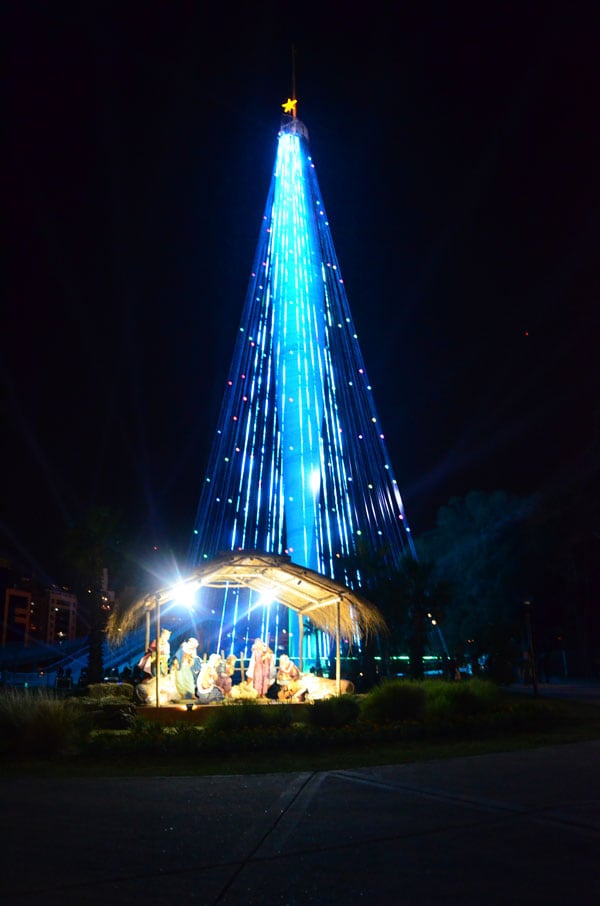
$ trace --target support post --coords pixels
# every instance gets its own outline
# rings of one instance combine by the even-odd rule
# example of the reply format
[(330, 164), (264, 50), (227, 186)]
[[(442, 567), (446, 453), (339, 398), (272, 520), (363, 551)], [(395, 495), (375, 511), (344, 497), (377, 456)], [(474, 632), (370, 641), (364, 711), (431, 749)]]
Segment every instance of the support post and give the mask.
[(304, 633), (303, 618), (302, 614), (298, 614), (299, 637), (298, 650), (298, 666), (301, 674), (303, 671), (303, 639)]
[(535, 697), (539, 697), (539, 692), (537, 674), (536, 656), (535, 652), (531, 616), (531, 602), (527, 600), (524, 603), (527, 642), (530, 660), (531, 678), (533, 689), (533, 693)]
[(160, 678), (160, 653), (159, 649), (160, 647), (160, 608), (158, 596), (155, 596), (156, 618), (156, 659), (155, 664), (156, 674), (155, 678), (156, 682), (155, 690), (156, 698), (156, 708), (160, 708), (159, 694), (160, 688), (159, 684)]
[(336, 687), (337, 695), (341, 696), (341, 638), (340, 613), (341, 603), (339, 598), (336, 605)]

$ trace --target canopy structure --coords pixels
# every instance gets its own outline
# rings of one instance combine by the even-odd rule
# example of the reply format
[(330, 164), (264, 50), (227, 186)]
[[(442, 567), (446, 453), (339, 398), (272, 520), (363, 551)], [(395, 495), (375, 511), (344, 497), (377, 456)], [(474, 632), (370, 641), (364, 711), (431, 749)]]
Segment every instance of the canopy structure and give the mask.
[(177, 582), (138, 599), (121, 619), (118, 626), (109, 627), (109, 632), (124, 633), (138, 624), (145, 614), (148, 619), (151, 612), (155, 611), (156, 622), (160, 626), (160, 613), (163, 606), (191, 591), (204, 587), (220, 588), (229, 587), (246, 587), (267, 595), (298, 614), (300, 632), (305, 616), (318, 628), (336, 639), (336, 680), (340, 681), (340, 639), (342, 635), (359, 636), (364, 639), (371, 635), (388, 631), (385, 621), (379, 610), (369, 601), (349, 588), (306, 567), (293, 563), (288, 556), (274, 555), (253, 551), (244, 551), (222, 555), (203, 563)]

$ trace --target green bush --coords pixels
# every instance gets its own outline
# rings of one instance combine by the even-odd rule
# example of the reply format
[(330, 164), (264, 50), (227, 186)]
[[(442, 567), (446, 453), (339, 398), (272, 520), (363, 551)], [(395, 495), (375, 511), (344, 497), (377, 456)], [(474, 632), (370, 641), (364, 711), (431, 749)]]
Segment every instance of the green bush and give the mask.
[(518, 700), (505, 707), (504, 712), (508, 715), (510, 728), (517, 732), (535, 733), (539, 731), (544, 731), (550, 728), (567, 725), (571, 721), (570, 712), (562, 708), (560, 702), (532, 698), (520, 696)]
[(426, 708), (426, 693), (423, 683), (407, 680), (389, 680), (371, 689), (362, 702), (360, 708), (360, 719), (376, 724), (399, 721), (418, 721), (423, 720)]
[(137, 715), (134, 704), (113, 698), (57, 699), (48, 691), (0, 691), (0, 757), (20, 763), (23, 757), (41, 760), (66, 753), (113, 762), (178, 758), (192, 755), (191, 761), (267, 752), (276, 755), (321, 752), (334, 749), (420, 741), (484, 739), (503, 734), (533, 735), (555, 730), (559, 725), (576, 728), (581, 715), (563, 707), (562, 703), (509, 694), (490, 681), (475, 679), (458, 682), (391, 680), (374, 689), (365, 697), (343, 695), (301, 707), (250, 702), (234, 702), (208, 709), (203, 727), (186, 721), (170, 726)]
[(135, 707), (132, 703), (120, 703), (115, 701), (108, 703), (101, 703), (99, 707), (90, 712), (90, 716), (93, 722), (94, 727), (101, 729), (110, 729), (114, 730), (127, 729), (131, 727), (136, 718)]
[(459, 718), (478, 716), (491, 713), (498, 704), (501, 693), (497, 685), (489, 680), (472, 679), (468, 680), (454, 681), (432, 680), (425, 683), (427, 707), (426, 712), (428, 720), (442, 720), (449, 722)]
[(134, 695), (134, 686), (130, 683), (98, 683), (87, 685), (85, 695), (95, 699), (117, 698), (129, 701), (133, 701)]
[(360, 710), (359, 702), (354, 696), (346, 695), (316, 701), (306, 710), (306, 720), (309, 725), (324, 728), (342, 727), (356, 723)]
[(159, 754), (164, 752), (168, 745), (168, 735), (167, 728), (158, 722), (140, 717), (135, 717), (131, 725), (130, 732), (130, 745), (133, 752), (138, 751), (141, 753)]
[(199, 752), (204, 748), (206, 734), (203, 728), (187, 723), (184, 723), (173, 726), (170, 741), (170, 747), (175, 754), (190, 754)]
[(111, 729), (116, 730), (129, 729), (136, 718), (137, 708), (135, 704), (128, 700), (109, 695), (103, 698), (81, 697), (76, 699), (77, 707), (86, 714), (93, 727), (97, 729)]
[(207, 731), (218, 731), (229, 732), (241, 729), (256, 728), (287, 727), (292, 723), (292, 709), (282, 705), (266, 705), (249, 700), (250, 701), (229, 701), (217, 708), (212, 709), (205, 723)]

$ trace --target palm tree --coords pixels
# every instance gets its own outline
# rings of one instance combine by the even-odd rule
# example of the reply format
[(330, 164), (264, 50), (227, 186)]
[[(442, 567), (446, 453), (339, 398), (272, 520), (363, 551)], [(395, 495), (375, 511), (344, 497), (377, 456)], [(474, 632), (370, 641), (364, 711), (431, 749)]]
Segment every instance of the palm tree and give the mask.
[[(409, 660), (409, 674), (411, 678), (421, 681), (424, 677), (424, 659), (434, 625), (432, 614), (436, 615), (436, 623), (442, 615), (445, 607), (450, 598), (450, 588), (447, 582), (435, 579), (435, 565), (430, 562), (422, 562), (409, 555), (405, 555), (400, 565), (396, 578), (399, 596), (403, 603), (406, 637)], [(438, 630), (442, 640), (441, 630)]]
[[(450, 587), (447, 582), (435, 578), (435, 564), (428, 562), (421, 562), (410, 553), (406, 553), (397, 567), (392, 567), (386, 550), (372, 551), (360, 549), (350, 565), (359, 569), (364, 593), (382, 611), (389, 631), (386, 636), (378, 640), (384, 662), (390, 654), (408, 649), (410, 677), (421, 680), (424, 675), (424, 656), (430, 644), (431, 634), (433, 629), (432, 614), (439, 620), (450, 597)], [(446, 655), (441, 629), (438, 631)]]
[(108, 590), (108, 575), (116, 563), (116, 542), (120, 520), (119, 516), (107, 507), (98, 507), (88, 511), (79, 523), (74, 524), (69, 531), (65, 540), (64, 551), (65, 558), (78, 573), (78, 584), (89, 604), (89, 643), (88, 678), (90, 683), (101, 682), (103, 677), (103, 644), (107, 620), (110, 609)]

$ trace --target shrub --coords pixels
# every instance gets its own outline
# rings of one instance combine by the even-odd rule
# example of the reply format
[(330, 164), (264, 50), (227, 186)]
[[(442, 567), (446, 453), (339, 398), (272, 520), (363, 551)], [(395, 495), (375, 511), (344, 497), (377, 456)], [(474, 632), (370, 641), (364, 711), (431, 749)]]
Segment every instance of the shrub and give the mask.
[(95, 727), (101, 729), (110, 729), (114, 730), (127, 729), (131, 727), (136, 718), (134, 703), (120, 703), (116, 701), (115, 702), (103, 703), (98, 707), (89, 713)]
[(205, 742), (205, 733), (204, 729), (191, 724), (184, 723), (175, 725), (170, 742), (170, 748), (177, 754), (187, 754), (199, 752), (202, 749)]
[(132, 751), (139, 751), (143, 753), (159, 754), (164, 752), (168, 745), (166, 728), (158, 722), (145, 719), (142, 717), (135, 717), (131, 724), (130, 731), (130, 743)]
[(360, 711), (360, 707), (357, 699), (349, 695), (344, 695), (316, 701), (307, 709), (306, 718), (308, 724), (315, 727), (328, 728), (347, 726), (356, 722)]
[(128, 701), (133, 701), (134, 695), (134, 686), (130, 683), (97, 683), (86, 686), (86, 695), (91, 698), (98, 699), (115, 698), (120, 699), (124, 699)]
[(77, 707), (86, 714), (93, 727), (97, 729), (110, 729), (117, 730), (130, 728), (136, 717), (137, 711), (136, 705), (129, 700), (109, 695), (102, 698), (82, 697), (76, 699)]
[(498, 704), (500, 691), (497, 685), (487, 680), (472, 679), (456, 682), (433, 680), (425, 684), (427, 700), (427, 718), (434, 720), (443, 720), (449, 723), (459, 718), (472, 717), (491, 713)]
[(206, 730), (229, 732), (241, 729), (252, 728), (287, 727), (292, 723), (292, 709), (285, 706), (266, 705), (249, 700), (245, 701), (226, 702), (220, 707), (213, 709), (205, 722)]
[(422, 683), (406, 680), (389, 680), (374, 688), (367, 694), (360, 707), (360, 718), (376, 724), (397, 721), (419, 721), (424, 718), (426, 705), (426, 693)]
[(505, 709), (509, 717), (510, 728), (517, 732), (535, 733), (539, 731), (543, 731), (560, 726), (567, 726), (571, 720), (570, 712), (561, 708), (562, 703), (523, 697), (513, 702)]

